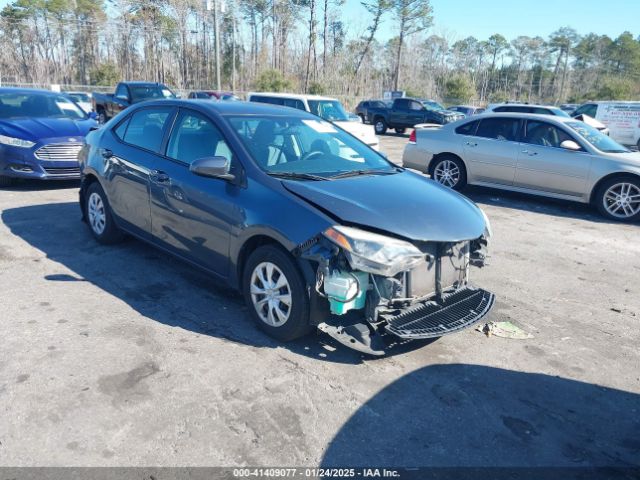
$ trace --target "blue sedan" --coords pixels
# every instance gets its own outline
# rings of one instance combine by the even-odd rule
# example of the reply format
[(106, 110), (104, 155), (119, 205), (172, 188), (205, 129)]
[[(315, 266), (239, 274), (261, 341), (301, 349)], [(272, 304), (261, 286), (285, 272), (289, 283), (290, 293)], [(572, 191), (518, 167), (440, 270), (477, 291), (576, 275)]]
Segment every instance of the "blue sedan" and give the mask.
[(10, 185), (15, 178), (34, 179), (59, 179), (63, 180), (78, 179), (80, 175), (77, 156), (83, 145), (85, 135), (97, 124), (93, 117), (82, 110), (78, 105), (63, 94), (42, 90), (30, 89), (0, 88), (0, 187)]
[(130, 107), (96, 131), (90, 133), (79, 156), (82, 175), (80, 200), (83, 216), (97, 242), (108, 244), (119, 241), (125, 231), (197, 266), (243, 292), (250, 314), (259, 327), (275, 338), (287, 342), (318, 328), (349, 347), (373, 355), (385, 354), (387, 342), (436, 337), (473, 325), (489, 312), (494, 302), (494, 295), (471, 285), (468, 278), (469, 265), (482, 266), (491, 229), (482, 211), (468, 199), (432, 181), (394, 165), (348, 132), (307, 112), (289, 108), (242, 102), (213, 102), (206, 100), (166, 100), (145, 102)]

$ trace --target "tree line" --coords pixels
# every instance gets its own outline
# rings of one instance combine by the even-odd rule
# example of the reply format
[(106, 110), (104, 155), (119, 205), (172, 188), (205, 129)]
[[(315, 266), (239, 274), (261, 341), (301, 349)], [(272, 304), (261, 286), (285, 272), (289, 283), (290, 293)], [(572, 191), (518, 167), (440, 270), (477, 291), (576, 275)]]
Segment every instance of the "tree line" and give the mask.
[[(15, 0), (0, 11), (0, 80), (4, 84), (114, 85), (119, 80), (144, 80), (164, 82), (182, 90), (214, 87), (216, 68), (220, 69), (222, 88), (235, 91), (266, 90), (324, 93), (351, 98), (380, 97), (383, 90), (403, 90), (411, 95), (435, 98), (450, 102), (480, 103), (508, 100), (536, 102), (578, 102), (589, 98), (638, 99), (640, 95), (640, 37), (625, 31), (615, 38), (592, 33), (582, 34), (569, 27), (560, 28), (547, 38), (520, 36), (509, 41), (498, 32), (487, 39), (459, 38), (431, 33), (434, 15), (429, 0), (362, 0), (368, 27), (358, 32), (352, 19), (346, 18), (343, 0), (94, 0)], [(383, 22), (391, 24), (395, 37), (381, 40), (380, 28)], [(219, 45), (220, 65), (216, 65), (215, 45)]]

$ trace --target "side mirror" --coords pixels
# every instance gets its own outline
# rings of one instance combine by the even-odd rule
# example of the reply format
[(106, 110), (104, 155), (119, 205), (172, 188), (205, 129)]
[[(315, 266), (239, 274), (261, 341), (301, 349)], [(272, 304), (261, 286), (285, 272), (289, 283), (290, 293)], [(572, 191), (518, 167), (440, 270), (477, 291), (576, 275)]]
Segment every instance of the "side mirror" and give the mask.
[(564, 140), (560, 145), (561, 148), (572, 151), (578, 151), (582, 150), (581, 146), (576, 142), (572, 140)]
[(95, 111), (92, 111), (88, 113), (89, 118), (95, 120), (99, 117)]
[(230, 173), (230, 161), (226, 157), (220, 156), (214, 156), (212, 157), (205, 157), (197, 159), (190, 165), (189, 169), (193, 174), (205, 177), (216, 178), (227, 180), (234, 180), (235, 176)]

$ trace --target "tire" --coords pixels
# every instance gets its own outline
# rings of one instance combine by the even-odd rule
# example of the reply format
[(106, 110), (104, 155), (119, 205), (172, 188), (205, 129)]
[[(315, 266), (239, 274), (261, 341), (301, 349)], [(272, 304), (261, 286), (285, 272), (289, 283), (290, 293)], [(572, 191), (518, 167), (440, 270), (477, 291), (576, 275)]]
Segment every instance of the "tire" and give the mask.
[(97, 113), (98, 117), (97, 119), (98, 123), (102, 125), (108, 121), (108, 119), (104, 110), (102, 109), (98, 109), (96, 113)]
[(594, 200), (599, 211), (605, 218), (622, 222), (632, 222), (640, 220), (640, 179), (632, 176), (619, 176), (607, 180), (599, 187), (595, 196)]
[(398, 134), (404, 134), (406, 132), (406, 128), (395, 128), (395, 132)]
[(0, 175), (0, 188), (3, 187), (9, 187), (13, 185), (14, 181), (15, 180), (11, 177)]
[(465, 165), (459, 158), (453, 155), (443, 155), (434, 160), (431, 164), (429, 169), (429, 173), (432, 179), (444, 186), (459, 191), (465, 187), (467, 182), (467, 177)]
[[(242, 290), (244, 298), (251, 316), (261, 330), (279, 341), (286, 342), (299, 338), (311, 332), (313, 328), (309, 323), (310, 306), (303, 278), (292, 258), (288, 253), (273, 245), (267, 245), (258, 248), (252, 252), (245, 264), (242, 281)], [(286, 285), (276, 286), (281, 284), (281, 275), (283, 275)], [(269, 281), (271, 286), (263, 284), (262, 279)], [(267, 299), (268, 295), (273, 295), (272, 300)], [(278, 311), (283, 314), (286, 318), (281, 317)], [(287, 296), (290, 303), (286, 306)], [(263, 290), (266, 293), (255, 293)], [(268, 273), (272, 271), (270, 279)]]
[(376, 134), (381, 135), (385, 134), (388, 128), (386, 123), (384, 119), (380, 117), (378, 117), (373, 120), (374, 125), (374, 129)]
[(122, 232), (117, 226), (114, 221), (106, 195), (99, 182), (93, 182), (87, 189), (84, 198), (85, 216), (90, 230), (95, 239), (100, 243), (105, 244), (113, 244), (122, 240), (124, 236)]

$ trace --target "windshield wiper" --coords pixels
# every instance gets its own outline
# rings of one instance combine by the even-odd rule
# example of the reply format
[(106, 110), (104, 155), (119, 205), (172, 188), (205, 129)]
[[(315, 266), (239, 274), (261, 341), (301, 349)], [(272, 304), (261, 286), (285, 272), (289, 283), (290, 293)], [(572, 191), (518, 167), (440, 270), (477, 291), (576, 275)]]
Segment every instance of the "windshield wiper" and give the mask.
[(313, 180), (314, 181), (328, 180), (328, 178), (322, 176), (306, 173), (284, 172), (266, 172), (268, 175), (279, 178), (292, 179)]
[(395, 169), (391, 170), (380, 170), (371, 169), (367, 170), (360, 170), (348, 171), (337, 174), (330, 177), (332, 179), (337, 179), (365, 175), (389, 175), (394, 174), (399, 172)]

